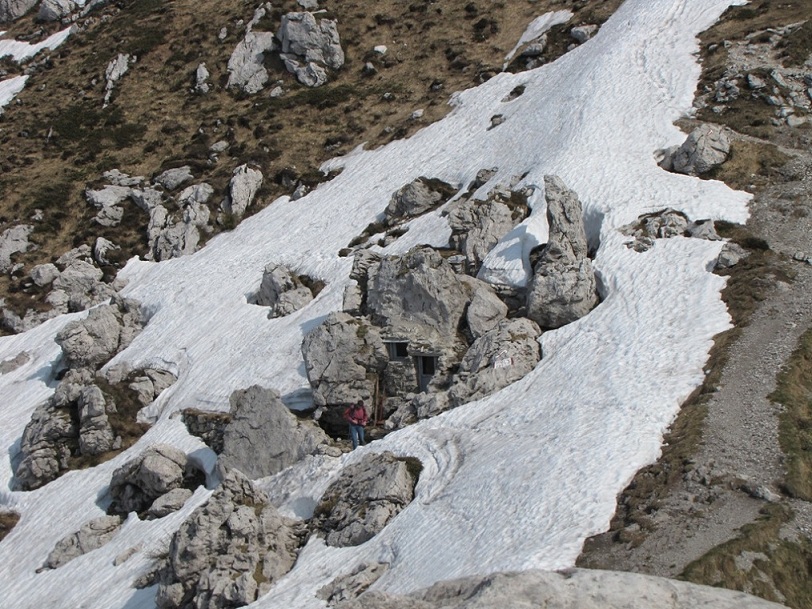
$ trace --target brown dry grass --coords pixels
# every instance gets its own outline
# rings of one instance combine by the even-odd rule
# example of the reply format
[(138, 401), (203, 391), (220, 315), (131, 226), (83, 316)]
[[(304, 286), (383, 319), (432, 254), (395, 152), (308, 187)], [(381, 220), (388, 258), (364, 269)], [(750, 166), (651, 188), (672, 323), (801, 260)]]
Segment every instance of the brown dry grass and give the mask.
[(688, 565), (681, 576), (682, 579), (696, 583), (743, 591), (797, 609), (807, 609), (812, 606), (812, 587), (808, 585), (812, 578), (812, 543), (809, 539), (796, 543), (782, 539), (780, 534), (781, 526), (793, 517), (787, 507), (771, 504), (762, 509), (760, 519), (742, 528), (738, 537), (713, 549), (704, 556)]
[(20, 517), (18, 513), (11, 511), (0, 511), (0, 543), (9, 534), (19, 521)]
[(798, 347), (789, 360), (778, 377), (776, 390), (769, 398), (775, 402), (781, 404), (783, 408), (779, 416), (779, 427), (781, 447), (786, 456), (786, 473), (784, 489), (789, 495), (812, 502), (812, 329), (808, 329), (801, 338)]

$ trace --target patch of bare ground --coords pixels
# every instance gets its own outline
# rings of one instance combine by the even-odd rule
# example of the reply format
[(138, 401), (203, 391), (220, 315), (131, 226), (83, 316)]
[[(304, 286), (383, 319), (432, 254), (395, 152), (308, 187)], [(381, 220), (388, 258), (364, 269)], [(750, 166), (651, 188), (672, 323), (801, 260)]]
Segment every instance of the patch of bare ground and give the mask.
[(0, 543), (8, 535), (18, 522), (20, 517), (16, 512), (10, 511), (0, 511)]
[[(799, 609), (812, 607), (812, 508), (803, 483), (812, 451), (809, 434), (812, 406), (807, 372), (812, 321), (812, 266), (803, 260), (812, 228), (812, 155), (808, 154), (810, 131), (803, 125), (794, 128), (776, 119), (775, 109), (756, 96), (742, 95), (716, 108), (700, 103), (698, 119), (724, 124), (735, 131), (731, 158), (711, 176), (754, 194), (748, 226), (720, 225), (720, 233), (751, 250), (749, 258), (732, 269), (723, 295), (736, 327), (717, 337), (706, 368), (706, 382), (686, 403), (666, 436), (660, 461), (641, 470), (618, 498), (618, 509), (609, 531), (588, 540), (578, 563), (582, 566), (625, 570), (681, 578), (693, 582), (738, 589)], [(755, 39), (765, 30), (812, 19), (812, 5), (801, 1), (780, 3), (765, 1), (731, 9), (702, 39), (704, 67), (698, 95), (708, 96), (719, 79), (731, 74), (725, 41)], [(778, 40), (780, 65), (791, 65), (812, 51), (812, 43), (798, 51), (807, 35), (795, 27), (787, 40)]]

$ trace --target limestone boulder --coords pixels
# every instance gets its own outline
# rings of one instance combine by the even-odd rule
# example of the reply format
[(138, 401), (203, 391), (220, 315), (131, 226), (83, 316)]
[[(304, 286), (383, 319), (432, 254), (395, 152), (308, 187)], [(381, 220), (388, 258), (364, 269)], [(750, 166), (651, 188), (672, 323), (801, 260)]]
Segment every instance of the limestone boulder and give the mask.
[(369, 268), (366, 308), (374, 324), (387, 330), (387, 334), (408, 337), (415, 337), (432, 345), (445, 345), (455, 342), (457, 331), (464, 316), (470, 295), (469, 290), (439, 253), (430, 247), (418, 246), (402, 256), (385, 257)]
[(328, 606), (332, 607), (341, 602), (354, 599), (364, 592), (382, 576), (388, 569), (389, 565), (385, 563), (362, 563), (348, 573), (337, 577), (317, 592), (317, 597), (327, 602)]
[(43, 0), (40, 5), (38, 10), (37, 19), (46, 22), (60, 21), (70, 16), (73, 12), (77, 10), (78, 6), (73, 0)]
[(488, 284), (471, 278), (468, 283), (471, 287), (471, 298), (466, 313), (467, 324), (473, 338), (477, 339), (494, 328), (499, 322), (507, 317), (508, 307)]
[(484, 259), (493, 248), (516, 224), (511, 210), (505, 203), (492, 199), (485, 201), (479, 201), (472, 199), (466, 199), (453, 206), (448, 215), (449, 226), (452, 232), (450, 241), (452, 247), (461, 252), (466, 258), (466, 272), (472, 275), (476, 275)]
[(166, 170), (154, 178), (154, 182), (169, 191), (175, 190), (185, 183), (194, 179), (194, 176), (191, 171), (191, 167), (187, 166), (180, 167)]
[(29, 243), (28, 238), (33, 230), (33, 226), (29, 225), (17, 225), (3, 231), (0, 235), (0, 273), (6, 273), (11, 269), (12, 265), (11, 259), (14, 254), (26, 252), (33, 248), (33, 244)]
[(36, 6), (37, 0), (0, 0), (0, 23), (6, 23), (14, 21)]
[(50, 569), (57, 569), (75, 558), (102, 547), (112, 539), (121, 527), (123, 519), (119, 516), (101, 516), (86, 523), (77, 531), (59, 540), (46, 559), (44, 567)]
[(702, 175), (725, 162), (730, 154), (730, 140), (725, 129), (721, 126), (709, 124), (703, 124), (690, 133), (686, 140), (673, 155), (671, 162), (674, 172), (691, 175)]
[(375, 591), (368, 591), (354, 600), (349, 600), (341, 605), (342, 609), (448, 609), (514, 607), (543, 607), (547, 609), (622, 609), (642, 607), (661, 609), (695, 609), (701, 607), (712, 607), (716, 609), (783, 609), (783, 605), (767, 601), (741, 592), (715, 587), (703, 586), (671, 579), (623, 572), (576, 569), (554, 572), (532, 570), (515, 573), (497, 573), (482, 577), (471, 577), (437, 583), (427, 589), (405, 596), (391, 595)]
[(453, 194), (454, 190), (450, 185), (438, 180), (432, 180), (425, 177), (420, 177), (397, 190), (392, 196), (384, 212), (387, 224), (391, 226), (405, 219), (419, 216), (440, 206)]
[(108, 64), (105, 71), (105, 79), (106, 81), (103, 107), (109, 106), (116, 83), (128, 72), (130, 65), (136, 61), (135, 57), (128, 54), (119, 53), (116, 57), (111, 60)]
[(345, 468), (325, 492), (316, 508), (313, 525), (324, 534), (327, 545), (338, 547), (357, 546), (369, 540), (382, 530), (396, 515), (412, 501), (417, 480), (405, 461), (399, 460), (390, 452), (365, 456), (361, 461)]
[(263, 174), (257, 169), (250, 168), (248, 165), (242, 165), (234, 169), (229, 185), (229, 194), (222, 204), (222, 208), (224, 212), (240, 219), (245, 213), (246, 209), (250, 206), (263, 182)]
[(245, 38), (237, 45), (230, 58), (227, 67), (229, 76), (226, 87), (236, 87), (249, 94), (255, 94), (262, 90), (269, 78), (268, 73), (264, 65), (266, 53), (273, 51), (276, 47), (277, 43), (273, 33), (269, 32), (259, 32), (251, 30), (246, 33)]
[(72, 368), (97, 368), (118, 352), (121, 343), (122, 325), (122, 316), (115, 305), (104, 305), (91, 310), (85, 319), (71, 322), (64, 327), (56, 336), (56, 342), (62, 347), (63, 355), (68, 366)]
[(301, 279), (289, 269), (283, 265), (271, 264), (265, 267), (260, 287), (255, 300), (256, 304), (270, 307), (269, 318), (273, 318), (288, 315), (302, 308), (313, 300), (313, 294), (310, 288), (303, 284)]
[(362, 318), (355, 318), (343, 312), (330, 313), (325, 321), (306, 335), (303, 341), (302, 350), (308, 379), (313, 389), (314, 402), (318, 406), (347, 404), (362, 399), (368, 404), (374, 394), (375, 376), (387, 366), (388, 355), (378, 329)]
[(100, 388), (94, 385), (89, 385), (82, 388), (78, 399), (79, 421), (79, 452), (86, 456), (98, 455), (112, 450), (115, 442), (116, 436), (107, 416), (106, 400)]
[(194, 468), (188, 460), (186, 454), (170, 445), (157, 444), (148, 448), (136, 458), (116, 469), (112, 476), (109, 489), (113, 502), (111, 509), (118, 513), (139, 512), (147, 510), (157, 498), (176, 488), (183, 486), (185, 478), (192, 476)]
[(184, 409), (182, 412), (182, 419), (190, 434), (194, 435), (204, 441), (214, 452), (218, 454), (222, 453), (224, 439), (225, 429), (231, 419), (230, 414), (221, 412), (208, 412), (195, 409)]
[(581, 204), (576, 194), (557, 176), (545, 176), (545, 195), (547, 202), (547, 217), (549, 228), (549, 238), (536, 264), (527, 297), (527, 316), (544, 329), (553, 329), (572, 322), (584, 316), (598, 304), (596, 280), (591, 261), (588, 257), (588, 246), (584, 228)]
[(541, 349), (538, 341), (541, 331), (536, 323), (528, 319), (527, 318), (504, 319), (474, 342), (460, 363), (459, 372), (454, 383), (448, 391), (448, 406), (453, 407), (488, 396), (522, 378), (534, 369), (541, 358)]
[(124, 210), (121, 206), (130, 196), (133, 188), (126, 186), (112, 185), (108, 185), (98, 190), (91, 189), (85, 190), (85, 199), (99, 211), (94, 219), (97, 224), (108, 227), (116, 226), (122, 221)]
[(230, 422), (226, 425), (223, 436), (223, 447), (217, 463), (228, 469), (236, 469), (252, 479), (274, 475), (308, 455), (316, 453), (320, 445), (327, 443), (328, 439), (324, 432), (312, 422), (298, 420), (283, 403), (277, 391), (253, 385), (248, 389), (236, 391), (230, 398)]
[(184, 488), (175, 488), (155, 499), (155, 500), (149, 508), (147, 514), (148, 518), (157, 519), (168, 515), (182, 508), (185, 503), (193, 494), (191, 490)]
[(268, 498), (240, 473), (231, 470), (206, 503), (193, 512), (173, 536), (165, 566), (162, 570), (156, 601), (158, 609), (177, 609), (188, 607), (215, 609), (248, 605), (267, 592), (274, 583), (292, 568), (303, 539), (303, 525), (284, 517), (269, 503)]
[(53, 282), (60, 274), (60, 272), (55, 265), (49, 263), (34, 266), (29, 274), (33, 283), (39, 287), (43, 287)]
[(340, 41), (336, 21), (325, 19), (317, 20), (313, 14), (308, 12), (292, 12), (283, 16), (277, 35), (280, 45), (280, 56), (289, 72), (293, 73), (302, 84), (311, 87), (321, 86), (328, 81), (327, 69), (336, 70), (343, 66), (345, 57)]
[(23, 432), (20, 447), (21, 460), (17, 464), (14, 471), (16, 488), (25, 491), (37, 489), (55, 479), (67, 468), (71, 453), (68, 447), (75, 439), (78, 433), (78, 426), (67, 409), (56, 408), (50, 402), (37, 406)]

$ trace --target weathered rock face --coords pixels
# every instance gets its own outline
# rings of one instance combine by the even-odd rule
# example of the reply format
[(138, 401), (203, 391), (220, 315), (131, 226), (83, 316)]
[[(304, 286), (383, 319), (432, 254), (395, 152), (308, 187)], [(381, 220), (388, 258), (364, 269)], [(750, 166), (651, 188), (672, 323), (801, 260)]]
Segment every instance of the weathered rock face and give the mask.
[(310, 288), (303, 284), (300, 278), (283, 265), (272, 264), (265, 267), (262, 280), (255, 301), (258, 305), (270, 307), (269, 318), (273, 318), (288, 315), (306, 306), (314, 297)]
[(453, 206), (448, 215), (448, 219), (451, 230), (451, 246), (461, 252), (466, 257), (466, 273), (475, 276), (485, 257), (504, 235), (514, 228), (517, 223), (524, 218), (524, 214), (515, 217), (509, 206), (494, 196), (485, 201), (470, 199), (463, 200)]
[(118, 513), (141, 512), (150, 508), (155, 500), (172, 490), (182, 487), (185, 480), (195, 475), (195, 469), (188, 460), (186, 454), (170, 445), (157, 444), (148, 448), (139, 456), (118, 468), (112, 475), (109, 491), (113, 501), (111, 510)]
[(448, 392), (449, 407), (453, 407), (488, 396), (522, 378), (531, 371), (541, 359), (541, 350), (538, 341), (541, 331), (535, 322), (525, 318), (504, 319), (474, 342), (460, 363), (459, 372), (454, 383)]
[(664, 578), (628, 573), (591, 570), (571, 569), (563, 572), (526, 571), (518, 573), (501, 573), (478, 578), (474, 577), (438, 583), (427, 589), (408, 596), (397, 596), (371, 591), (341, 605), (342, 609), (461, 609), (469, 607), (543, 607), (547, 609), (621, 609), (642, 606), (660, 609), (693, 609), (699, 607), (712, 607), (716, 609), (779, 609), (783, 606), (740, 592), (698, 585)]
[(242, 165), (234, 169), (229, 185), (229, 194), (222, 204), (222, 208), (225, 213), (232, 215), (237, 218), (241, 218), (254, 199), (263, 181), (263, 175), (259, 170), (248, 167), (248, 165)]
[(195, 511), (181, 526), (173, 537), (156, 599), (158, 609), (177, 609), (189, 607), (204, 609), (239, 607), (250, 604), (269, 589), (273, 583), (292, 568), (302, 541), (303, 529), (301, 525), (280, 515), (264, 494), (239, 472), (231, 471), (206, 503)]
[(730, 151), (730, 141), (725, 129), (717, 125), (703, 124), (689, 134), (688, 138), (676, 151), (670, 161), (673, 172), (691, 175), (701, 175), (726, 161)]
[(194, 176), (191, 171), (191, 167), (187, 166), (180, 167), (166, 170), (154, 178), (154, 182), (169, 191), (175, 190), (183, 184), (194, 179)]
[(71, 368), (95, 368), (112, 357), (119, 349), (123, 325), (120, 314), (116, 307), (109, 305), (91, 310), (87, 317), (83, 320), (72, 322), (65, 326), (56, 336), (56, 341), (62, 348), (67, 365)]
[(253, 386), (245, 390), (236, 391), (231, 397), (231, 422), (224, 428), (223, 447), (218, 463), (228, 469), (236, 469), (252, 479), (262, 478), (279, 472), (310, 454), (314, 454), (320, 445), (326, 443), (328, 439), (324, 432), (311, 422), (298, 420), (282, 402), (278, 392), (258, 386)]
[(547, 216), (549, 227), (549, 241), (544, 247), (535, 268), (527, 299), (527, 316), (546, 329), (557, 328), (583, 317), (598, 304), (596, 281), (591, 261), (588, 257), (588, 246), (583, 224), (581, 205), (575, 193), (567, 188), (561, 179), (556, 176), (545, 176), (545, 194), (547, 202)]
[(12, 22), (22, 16), (36, 5), (37, 0), (0, 0), (0, 23)]
[(149, 508), (147, 514), (148, 518), (154, 519), (161, 518), (182, 508), (183, 504), (194, 494), (190, 489), (182, 488), (175, 488), (155, 499)]
[(259, 32), (251, 30), (246, 32), (245, 38), (237, 45), (228, 62), (228, 71), (229, 75), (227, 87), (237, 87), (249, 94), (254, 94), (262, 90), (269, 77), (267, 71), (264, 66), (265, 54), (274, 50), (277, 44), (273, 32)]
[(405, 185), (394, 193), (384, 213), (388, 225), (393, 225), (405, 219), (419, 216), (441, 205), (455, 192), (451, 186), (438, 180), (431, 180), (422, 176), (414, 181)]
[(71, 534), (58, 541), (53, 549), (49, 554), (43, 567), (50, 569), (57, 569), (77, 557), (102, 547), (115, 536), (122, 524), (122, 518), (118, 516), (101, 516), (86, 523), (78, 531)]
[(344, 547), (360, 545), (380, 532), (413, 498), (416, 481), (405, 462), (397, 459), (390, 453), (368, 455), (358, 463), (347, 467), (325, 492), (316, 509), (314, 525), (326, 535), (326, 544), (336, 547)]
[[(147, 237), (149, 246), (148, 259), (159, 261), (191, 254), (197, 251), (202, 232), (210, 232), (210, 210), (206, 204), (214, 192), (209, 184), (202, 183), (186, 187), (174, 201), (175, 212), (164, 203), (162, 193), (158, 190), (151, 188), (140, 190), (132, 190), (130, 195), (134, 202), (149, 214), (149, 221), (147, 229)], [(178, 187), (188, 176), (184, 172), (166, 177), (165, 181), (169, 186)]]
[(106, 81), (104, 102), (103, 107), (108, 106), (111, 100), (115, 85), (128, 71), (131, 63), (134, 63), (136, 58), (129, 55), (119, 53), (117, 57), (110, 61), (105, 71), (105, 77)]
[(43, 0), (38, 10), (37, 19), (41, 21), (48, 22), (59, 21), (71, 15), (77, 8), (77, 4), (72, 0)]
[(475, 340), (495, 327), (502, 320), (506, 318), (508, 311), (507, 305), (500, 299), (489, 285), (477, 280), (471, 279), (470, 281), (472, 296), (466, 312), (466, 318), (469, 330)]
[(69, 368), (51, 398), (36, 409), (23, 433), (20, 448), (21, 457), (15, 468), (16, 486), (23, 490), (34, 490), (54, 479), (69, 468), (69, 459), (73, 456), (94, 456), (113, 450), (121, 440), (116, 436), (107, 416), (116, 408), (95, 384), (94, 371), (121, 350), (125, 348), (142, 328), (144, 323), (136, 301), (114, 298), (114, 304), (94, 308), (84, 320), (68, 323), (57, 335), (56, 340), (62, 348), (64, 361)]
[(302, 84), (311, 87), (321, 86), (327, 82), (327, 69), (336, 70), (343, 66), (345, 58), (335, 21), (324, 19), (317, 21), (313, 14), (306, 12), (293, 12), (283, 16), (277, 35), (281, 48), (280, 56), (289, 72), (293, 73)]
[(387, 352), (378, 330), (363, 319), (357, 319), (343, 312), (337, 312), (329, 315), (325, 321), (304, 337), (302, 348), (308, 378), (313, 389), (314, 401), (317, 406), (349, 404), (360, 399), (369, 403), (374, 393), (375, 376), (386, 367), (388, 360)]
[(391, 257), (383, 259), (369, 268), (368, 281), (367, 310), (374, 324), (386, 328), (388, 334), (434, 345), (446, 345), (455, 343), (457, 331), (464, 316), (469, 296), (469, 290), (438, 252), (428, 247), (416, 247), (402, 257)]
[(15, 472), (16, 486), (21, 490), (33, 490), (58, 477), (60, 473), (68, 468), (67, 461), (71, 454), (70, 448), (78, 434), (78, 426), (71, 418), (69, 411), (55, 408), (49, 403), (37, 407), (24, 430), (21, 441), (21, 451), (22, 459), (17, 465)]
[(205, 63), (200, 63), (197, 68), (195, 74), (195, 83), (194, 92), (200, 94), (204, 94), (209, 92), (210, 88), (208, 81), (210, 74)]
[(33, 230), (33, 226), (29, 225), (18, 225), (7, 229), (0, 234), (0, 273), (6, 273), (12, 268), (11, 257), (14, 253), (26, 252), (34, 246), (28, 242), (28, 238)]

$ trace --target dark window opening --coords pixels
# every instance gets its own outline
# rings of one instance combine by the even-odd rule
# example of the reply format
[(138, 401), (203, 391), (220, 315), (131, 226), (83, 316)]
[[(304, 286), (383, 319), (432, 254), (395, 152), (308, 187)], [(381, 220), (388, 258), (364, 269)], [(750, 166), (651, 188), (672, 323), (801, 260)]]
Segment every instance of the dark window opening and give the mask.
[(386, 342), (388, 354), (390, 360), (403, 360), (408, 358), (408, 342)]

